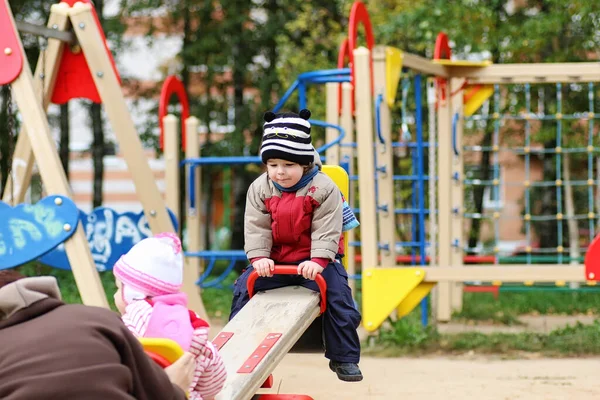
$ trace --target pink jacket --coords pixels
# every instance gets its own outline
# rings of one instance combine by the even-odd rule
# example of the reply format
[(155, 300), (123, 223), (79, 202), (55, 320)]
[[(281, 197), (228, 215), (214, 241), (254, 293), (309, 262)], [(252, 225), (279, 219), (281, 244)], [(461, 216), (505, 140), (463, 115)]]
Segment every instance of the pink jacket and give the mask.
[(122, 320), (129, 330), (139, 337), (156, 337), (169, 338), (178, 342), (184, 350), (193, 354), (196, 359), (196, 371), (189, 391), (191, 400), (205, 400), (213, 398), (220, 392), (224, 385), (226, 378), (226, 372), (224, 364), (216, 348), (208, 339), (208, 324), (187, 308), (187, 297), (183, 292), (171, 295), (157, 296), (149, 300), (142, 300), (134, 301), (126, 307)]

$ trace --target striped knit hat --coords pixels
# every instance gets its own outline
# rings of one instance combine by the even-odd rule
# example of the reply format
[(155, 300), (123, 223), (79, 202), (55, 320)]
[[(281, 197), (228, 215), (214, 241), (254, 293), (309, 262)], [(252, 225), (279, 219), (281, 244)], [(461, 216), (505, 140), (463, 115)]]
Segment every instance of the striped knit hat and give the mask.
[(260, 150), (260, 155), (263, 163), (265, 163), (270, 159), (282, 159), (302, 165), (308, 165), (315, 161), (315, 151), (311, 142), (311, 125), (308, 120), (312, 113), (306, 109), (302, 109), (299, 114), (291, 113), (280, 113), (276, 114), (270, 111), (264, 114), (264, 118), (265, 122), (264, 126), (263, 141)]

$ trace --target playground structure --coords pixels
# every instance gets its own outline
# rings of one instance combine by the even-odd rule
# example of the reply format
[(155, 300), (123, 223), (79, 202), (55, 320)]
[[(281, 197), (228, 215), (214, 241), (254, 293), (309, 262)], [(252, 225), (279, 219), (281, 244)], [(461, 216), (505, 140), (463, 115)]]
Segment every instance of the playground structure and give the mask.
[[(357, 1), (352, 8), (348, 40), (342, 43), (338, 69), (302, 74), (273, 110), (280, 110), (294, 90), (298, 90), (300, 107), (306, 107), (306, 84), (326, 83), (327, 121), (311, 121), (314, 126), (326, 127), (326, 144), (319, 148), (328, 166), (342, 165), (354, 183), (346, 196), (353, 205), (359, 196), (360, 235), (349, 232), (345, 260), (350, 275), (358, 277), (356, 262), (362, 263), (362, 310), (364, 327), (372, 333), (393, 313), (403, 317), (421, 302), (435, 286), (437, 290), (434, 305), (436, 321), (448, 321), (453, 310), (460, 308), (463, 282), (581, 282), (594, 286), (598, 272), (594, 256), (598, 241), (594, 241), (586, 256), (586, 271), (578, 259), (563, 258), (564, 246), (556, 249), (559, 264), (570, 260), (570, 265), (535, 265), (535, 248), (527, 247), (524, 264), (500, 266), (501, 258), (471, 256), (470, 261), (486, 261), (486, 265), (466, 266), (463, 221), (467, 218), (490, 218), (497, 233), (501, 209), (477, 217), (465, 211), (464, 194), (466, 185), (488, 185), (497, 191), (502, 181), (496, 174), (491, 182), (476, 182), (465, 178), (464, 153), (472, 148), (462, 146), (465, 120), (474, 120), (476, 111), (491, 95), (500, 97), (504, 85), (546, 83), (592, 83), (600, 81), (600, 71), (596, 63), (532, 64), (498, 65), (452, 60), (447, 39), (441, 38), (433, 61), (386, 46), (376, 46), (365, 5)], [(186, 220), (187, 236), (185, 288), (194, 310), (205, 316), (197, 285), (210, 286), (208, 279), (214, 259), (229, 259), (233, 262), (246, 259), (243, 251), (212, 252), (203, 248), (198, 165), (260, 163), (259, 157), (199, 157), (198, 120), (183, 113), (186, 159), (181, 162), (185, 167), (188, 190), (185, 215), (177, 216), (179, 172), (177, 118), (164, 116), (164, 141), (167, 170), (167, 205), (175, 217), (170, 217), (155, 184), (146, 178), (152, 176), (120, 90), (119, 79), (90, 3), (65, 2), (53, 6), (47, 28), (72, 35), (60, 40), (51, 38), (44, 59), (40, 58), (34, 77), (30, 72), (7, 0), (0, 3), (1, 84), (9, 84), (25, 125), (16, 146), (11, 177), (3, 201), (14, 206), (23, 201), (24, 192), (29, 183), (34, 157), (50, 196), (40, 213), (56, 212), (53, 225), (62, 227), (63, 234), (55, 236), (55, 244), (63, 242), (84, 304), (107, 306), (85, 233), (73, 215), (69, 188), (52, 142), (44, 110), (51, 99), (59, 98), (54, 87), (91, 87), (97, 92), (82, 95), (102, 100), (133, 175), (150, 231), (175, 231), (174, 222)], [(287, 288), (269, 293), (259, 293), (215, 339), (227, 363), (230, 380), (221, 398), (250, 398), (319, 312), (318, 295)], [(401, 77), (414, 73), (416, 142), (392, 142), (391, 111)], [(64, 65), (64, 54), (84, 60), (87, 84), (67, 84), (60, 72)], [(271, 334), (281, 334), (250, 375), (239, 371), (241, 364)], [(410, 148), (414, 165), (411, 175), (394, 175), (394, 148)], [(413, 188), (412, 208), (396, 208), (394, 181), (410, 181)], [(413, 216), (412, 241), (398, 243), (396, 239), (396, 214)], [(591, 141), (596, 115), (592, 96), (589, 110), (578, 117), (590, 123), (589, 145), (583, 151), (591, 161), (597, 148)], [(501, 148), (499, 123), (504, 117), (497, 108), (491, 117), (497, 123), (491, 148), (474, 150), (492, 152), (496, 167)], [(429, 142), (424, 142), (423, 92), (427, 92)], [(585, 185), (591, 199), (598, 182), (590, 165)], [(592, 237), (598, 210), (590, 199), (587, 217)], [(362, 25), (367, 33), (367, 48), (357, 46), (358, 26)], [(553, 152), (558, 156), (572, 150), (563, 147), (561, 134), (557, 134), (557, 145)], [(535, 151), (529, 142), (520, 149), (527, 161)], [(526, 122), (546, 118), (528, 111), (520, 117)], [(560, 198), (565, 183), (559, 175), (553, 185)], [(566, 116), (557, 111), (553, 118), (559, 131)], [(529, 208), (522, 218), (528, 224), (537, 218)], [(247, 333), (248, 321), (258, 321), (261, 328)], [(200, 277), (200, 258), (212, 260)], [(557, 220), (577, 218), (566, 211), (553, 217)], [(424, 150), (429, 151), (429, 176), (425, 175)], [(410, 249), (410, 255), (396, 255), (397, 247)], [(15, 211), (2, 206), (0, 215), (13, 215)], [(81, 93), (63, 93), (62, 101)], [(273, 311), (262, 319), (256, 317), (267, 309)], [(40, 230), (50, 226), (43, 217)], [(239, 394), (229, 395), (233, 384)], [(420, 266), (399, 266), (406, 261)], [(67, 46), (76, 38), (78, 47)], [(528, 178), (526, 188), (536, 186)], [(360, 256), (355, 258), (355, 248), (360, 247)], [(298, 314), (288, 314), (289, 309), (298, 309)]]
[[(592, 141), (595, 114), (592, 94), (588, 111), (567, 115), (558, 112), (552, 116), (531, 112), (530, 108), (515, 116), (500, 110), (500, 96), (511, 89), (506, 85), (523, 85), (526, 96), (533, 84), (555, 84), (560, 93), (563, 84), (589, 82), (590, 89), (600, 78), (600, 71), (595, 63), (525, 64), (495, 65), (488, 61), (475, 62), (452, 59), (448, 39), (443, 33), (438, 36), (433, 61), (386, 46), (376, 46), (365, 6), (357, 1), (351, 10), (348, 39), (341, 44), (337, 69), (302, 73), (273, 109), (279, 111), (293, 92), (297, 91), (300, 109), (307, 105), (306, 85), (317, 83), (326, 84), (327, 106), (327, 121), (311, 121), (314, 126), (326, 126), (325, 145), (318, 150), (328, 165), (339, 164), (347, 170), (352, 183), (349, 198), (352, 205), (359, 197), (360, 242), (355, 241), (353, 231), (349, 235), (349, 247), (346, 253), (349, 275), (362, 280), (362, 311), (364, 327), (372, 333), (392, 314), (403, 316), (413, 310), (436, 287), (433, 305), (435, 321), (449, 321), (453, 311), (461, 308), (463, 285), (484, 281), (495, 287), (512, 282), (521, 283), (527, 288), (539, 283), (550, 283), (559, 287), (568, 283), (585, 283), (591, 290), (595, 285), (594, 275), (584, 273), (582, 258), (572, 259), (564, 255), (565, 247), (561, 243), (554, 249), (535, 249), (531, 221), (589, 219), (590, 237), (594, 236), (595, 205), (592, 200), (598, 181), (593, 178), (593, 154), (597, 150)], [(532, 145), (532, 120), (556, 120), (557, 127), (556, 148), (551, 153), (556, 154), (560, 165), (560, 154), (584, 152), (589, 160), (588, 178), (583, 184), (588, 187), (589, 212), (584, 215), (573, 215), (561, 210), (554, 216), (533, 216), (530, 199), (525, 202), (525, 213), (519, 218), (525, 223), (526, 237), (525, 257), (503, 257), (498, 254), (498, 227), (502, 220), (501, 205), (481, 215), (467, 211), (464, 201), (465, 188), (475, 185), (489, 186), (497, 197), (502, 181), (499, 176), (499, 152), (515, 152), (524, 156), (527, 178), (523, 184), (528, 200), (531, 187), (554, 187), (559, 200), (565, 187), (583, 185), (579, 180), (566, 185), (558, 171), (557, 179), (551, 182), (535, 182), (529, 171), (531, 155), (545, 153)], [(414, 77), (416, 142), (392, 142), (390, 107), (394, 104), (400, 78)], [(225, 275), (231, 272), (235, 260), (246, 260), (242, 250), (207, 251), (200, 238), (188, 233), (188, 241), (194, 247), (186, 255), (210, 260), (199, 282), (204, 287), (218, 286)], [(491, 255), (464, 255), (474, 250), (465, 246), (464, 221), (474, 218), (492, 220), (495, 243)], [(181, 163), (187, 172), (188, 188), (197, 203), (198, 168), (203, 165), (260, 163), (259, 157), (200, 157), (188, 155)], [(485, 118), (495, 122), (493, 144), (487, 148), (464, 145), (465, 124)], [(465, 173), (465, 152), (492, 152), (493, 179), (488, 180), (469, 179)], [(583, 149), (563, 147), (562, 123), (576, 119), (584, 120), (590, 125), (589, 145)], [(512, 148), (500, 142), (502, 120), (525, 120), (524, 147)], [(413, 169), (410, 175), (395, 175), (393, 148), (409, 148), (413, 156)], [(396, 207), (394, 181), (410, 181), (413, 189), (413, 207), (404, 209)], [(413, 216), (413, 234), (411, 242), (396, 242), (396, 214)], [(232, 262), (219, 279), (208, 280), (215, 261), (228, 258)], [(493, 95), (495, 110), (488, 117), (477, 113), (485, 102)], [(357, 47), (357, 32), (360, 25), (364, 26), (367, 47)], [(425, 174), (424, 153), (428, 150), (429, 175)], [(424, 125), (429, 127), (429, 141), (425, 142)], [(398, 248), (408, 248), (408, 254), (396, 254)], [(558, 254), (551, 258), (539, 256), (552, 251)], [(362, 275), (356, 273), (356, 261), (361, 263)], [(174, 134), (176, 123), (174, 119), (171, 133), (164, 132), (165, 137)], [(558, 265), (541, 265), (549, 260), (555, 261)], [(558, 224), (559, 236), (562, 241), (562, 225)], [(360, 255), (354, 256), (355, 247), (360, 247)], [(165, 149), (167, 159), (174, 154)], [(429, 117), (426, 125), (424, 117), (427, 111)], [(411, 262), (411, 267), (399, 266)]]

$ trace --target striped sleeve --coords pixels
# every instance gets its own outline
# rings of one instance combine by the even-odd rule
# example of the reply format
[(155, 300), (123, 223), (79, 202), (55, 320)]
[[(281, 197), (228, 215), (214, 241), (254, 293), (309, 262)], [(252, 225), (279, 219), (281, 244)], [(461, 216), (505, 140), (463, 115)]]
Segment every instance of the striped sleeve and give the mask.
[(148, 327), (148, 323), (150, 319), (152, 311), (152, 306), (148, 302), (140, 300), (141, 301), (135, 301), (131, 303), (126, 307), (125, 312), (121, 317), (123, 322), (130, 331), (137, 337), (142, 337), (145, 333)]
[(226, 378), (226, 371), (223, 361), (214, 345), (208, 339), (208, 329), (205, 327), (195, 329), (190, 351), (196, 358), (196, 368), (190, 391), (190, 398), (199, 400), (200, 398), (205, 400), (214, 398), (223, 388)]

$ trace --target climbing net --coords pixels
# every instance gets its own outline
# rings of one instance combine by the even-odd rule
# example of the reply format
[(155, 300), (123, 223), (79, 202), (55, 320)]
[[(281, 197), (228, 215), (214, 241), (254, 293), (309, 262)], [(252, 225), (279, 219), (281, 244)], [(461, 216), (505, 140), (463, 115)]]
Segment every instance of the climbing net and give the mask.
[[(470, 220), (468, 233), (474, 236), (473, 227), (480, 223), (480, 234), (468, 241), (463, 250), (469, 254), (489, 255), (481, 258), (496, 263), (546, 263), (583, 262), (583, 254), (594, 236), (600, 207), (598, 143), (593, 137), (598, 128), (595, 122), (600, 116), (595, 99), (597, 88), (593, 83), (556, 84), (495, 85), (493, 96), (479, 113), (465, 118), (464, 154), (465, 168), (465, 219)], [(509, 252), (503, 250), (503, 243), (517, 239), (523, 244)], [(478, 194), (482, 198), (483, 207), (477, 207)]]

